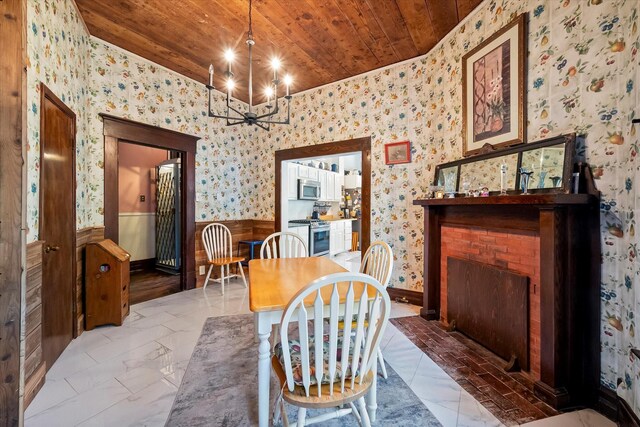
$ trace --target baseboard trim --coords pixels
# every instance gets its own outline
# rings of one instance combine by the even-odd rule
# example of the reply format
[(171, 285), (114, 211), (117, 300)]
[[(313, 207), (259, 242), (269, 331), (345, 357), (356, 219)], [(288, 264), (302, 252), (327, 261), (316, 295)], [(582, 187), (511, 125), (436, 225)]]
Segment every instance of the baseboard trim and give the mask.
[(156, 262), (155, 258), (149, 258), (151, 259), (147, 259), (132, 261), (130, 263), (130, 271), (149, 270), (154, 268)]
[(408, 289), (396, 288), (388, 287), (387, 290), (392, 300), (394, 300), (397, 298), (405, 298), (410, 303), (416, 305), (421, 306), (423, 302), (423, 294), (422, 292), (407, 290)]

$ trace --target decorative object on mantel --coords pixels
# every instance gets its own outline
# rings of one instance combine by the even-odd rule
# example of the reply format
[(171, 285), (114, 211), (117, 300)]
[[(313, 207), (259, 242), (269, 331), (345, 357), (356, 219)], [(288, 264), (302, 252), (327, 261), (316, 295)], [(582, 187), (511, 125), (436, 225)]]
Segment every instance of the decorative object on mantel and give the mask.
[(230, 68), (236, 54), (230, 49), (225, 52), (225, 58), (227, 62), (227, 70), (225, 74), (227, 79), (226, 90), (226, 113), (221, 115), (212, 111), (213, 86), (214, 68), (211, 64), (209, 68), (209, 82), (207, 86), (208, 92), (208, 117), (225, 119), (228, 126), (243, 124), (255, 125), (266, 130), (270, 129), (271, 124), (290, 124), (290, 87), (292, 83), (291, 75), (285, 75), (284, 82), (286, 92), (284, 97), (287, 111), (286, 119), (279, 120), (277, 115), (280, 111), (280, 99), (278, 95), (278, 89), (281, 83), (278, 73), (281, 64), (278, 58), (274, 57), (271, 62), (273, 70), (273, 79), (264, 90), (267, 98), (266, 112), (258, 114), (253, 105), (253, 76), (252, 51), (255, 44), (252, 31), (252, 0), (249, 0), (249, 25), (246, 43), (249, 51), (248, 62), (249, 66), (248, 75), (248, 110), (243, 112), (233, 107), (231, 95), (235, 85), (234, 74)]
[(508, 167), (505, 160), (504, 160), (500, 166), (500, 196), (507, 195), (507, 175)]
[(411, 163), (411, 146), (410, 141), (402, 141), (393, 143), (385, 144), (385, 164), (390, 165), (407, 163)]
[(523, 167), (521, 167), (520, 170), (520, 184), (523, 196), (524, 195), (529, 194), (528, 192), (530, 179), (533, 174), (533, 171), (530, 171)]
[[(527, 193), (535, 194), (540, 193), (572, 193), (572, 174), (574, 170), (576, 134), (568, 134), (554, 137), (540, 141), (494, 151), (488, 154), (477, 155), (438, 165), (436, 167), (433, 185), (440, 186), (445, 186), (445, 192), (459, 193), (462, 184), (466, 182), (470, 184), (470, 194), (479, 193), (483, 187), (488, 187), (489, 195), (510, 194), (520, 194), (522, 177), (521, 168), (535, 172), (530, 176)], [(583, 187), (589, 182), (587, 175), (591, 176), (589, 167), (584, 163), (580, 177), (581, 192), (591, 190)], [(506, 178), (502, 176), (502, 164), (508, 165), (505, 172)], [(451, 188), (446, 187), (447, 182), (452, 182), (455, 187)], [(552, 179), (542, 179), (550, 174)]]
[(462, 120), (463, 124), (463, 156), (468, 156), (487, 153), (498, 148), (523, 143), (525, 139), (525, 93), (524, 86), (526, 79), (524, 62), (526, 46), (525, 39), (526, 15), (522, 14), (464, 56), (462, 62), (463, 96), (462, 104), (463, 108)]

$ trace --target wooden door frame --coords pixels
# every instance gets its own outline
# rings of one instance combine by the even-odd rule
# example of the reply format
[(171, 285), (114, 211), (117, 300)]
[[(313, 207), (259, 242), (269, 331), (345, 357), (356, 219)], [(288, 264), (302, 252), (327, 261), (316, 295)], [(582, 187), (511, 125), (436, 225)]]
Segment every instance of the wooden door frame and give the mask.
[(181, 193), (181, 208), (182, 212), (181, 225), (181, 290), (194, 289), (196, 284), (195, 277), (195, 156), (197, 148), (196, 144), (200, 137), (190, 135), (126, 119), (105, 114), (99, 114), (103, 121), (104, 149), (104, 210), (105, 238), (118, 242), (119, 221), (118, 196), (118, 145), (120, 141), (146, 146), (179, 152), (182, 158)]
[(0, 128), (0, 225), (0, 355), (0, 421), (0, 425), (20, 425), (23, 417), (21, 411), (21, 369), (25, 366), (20, 354), (22, 321), (22, 290), (25, 285), (25, 276), (23, 269), (25, 262), (24, 218), (26, 194), (26, 179), (24, 162), (26, 158), (26, 58), (25, 54), (26, 38), (26, 0), (0, 0), (0, 38), (3, 50), (0, 56), (0, 67), (4, 71), (0, 83), (0, 114), (2, 121)]
[(275, 231), (281, 231), (281, 167), (283, 161), (319, 157), (342, 155), (357, 152), (362, 153), (362, 177), (361, 230), (360, 243), (361, 254), (364, 254), (369, 247), (371, 234), (371, 136), (353, 139), (281, 150), (275, 151)]
[[(44, 83), (40, 82), (40, 163), (42, 164), (44, 156), (44, 145), (43, 141), (45, 125), (45, 116), (43, 107), (46, 100), (52, 103), (66, 115), (72, 119), (72, 161), (73, 166), (72, 175), (72, 199), (73, 219), (72, 260), (72, 337), (76, 338), (79, 333), (77, 320), (79, 307), (77, 305), (77, 288), (76, 284), (77, 272), (77, 220), (76, 197), (77, 166), (76, 163), (76, 139), (77, 133), (76, 114), (45, 85)], [(39, 180), (40, 189), (39, 196), (39, 235), (41, 240), (43, 233), (43, 223), (42, 216), (44, 195), (42, 189), (44, 189), (42, 172), (40, 173)]]

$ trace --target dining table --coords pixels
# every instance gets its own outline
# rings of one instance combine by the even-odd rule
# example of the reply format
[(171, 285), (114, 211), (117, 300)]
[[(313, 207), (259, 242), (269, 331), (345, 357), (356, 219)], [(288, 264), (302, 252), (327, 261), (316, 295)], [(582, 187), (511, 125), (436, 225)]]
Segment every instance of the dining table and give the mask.
[[(272, 344), (270, 340), (273, 325), (280, 324), (283, 313), (288, 304), (299, 291), (315, 280), (330, 274), (348, 272), (345, 268), (326, 257), (305, 257), (303, 258), (256, 259), (249, 261), (249, 294), (250, 310), (254, 313), (258, 342), (258, 389), (259, 427), (265, 427), (269, 426), (270, 402), (271, 358)], [(372, 369), (374, 376), (374, 381), (366, 397), (367, 411), (372, 422), (376, 420), (377, 402), (377, 357), (374, 357)]]

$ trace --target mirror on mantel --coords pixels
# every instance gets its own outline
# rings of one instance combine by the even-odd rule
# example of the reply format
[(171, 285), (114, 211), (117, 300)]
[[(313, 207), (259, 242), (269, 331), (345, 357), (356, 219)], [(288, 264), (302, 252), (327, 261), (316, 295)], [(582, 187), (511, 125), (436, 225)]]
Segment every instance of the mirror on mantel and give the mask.
[(488, 189), (489, 194), (499, 194), (501, 190), (501, 168), (506, 168), (505, 187), (507, 193), (511, 194), (522, 193), (524, 181), (521, 177), (521, 171), (530, 174), (528, 185), (528, 193), (571, 193), (571, 181), (575, 159), (575, 134), (567, 134), (540, 141), (534, 142), (441, 164), (436, 167), (434, 185), (447, 194), (466, 193)]

